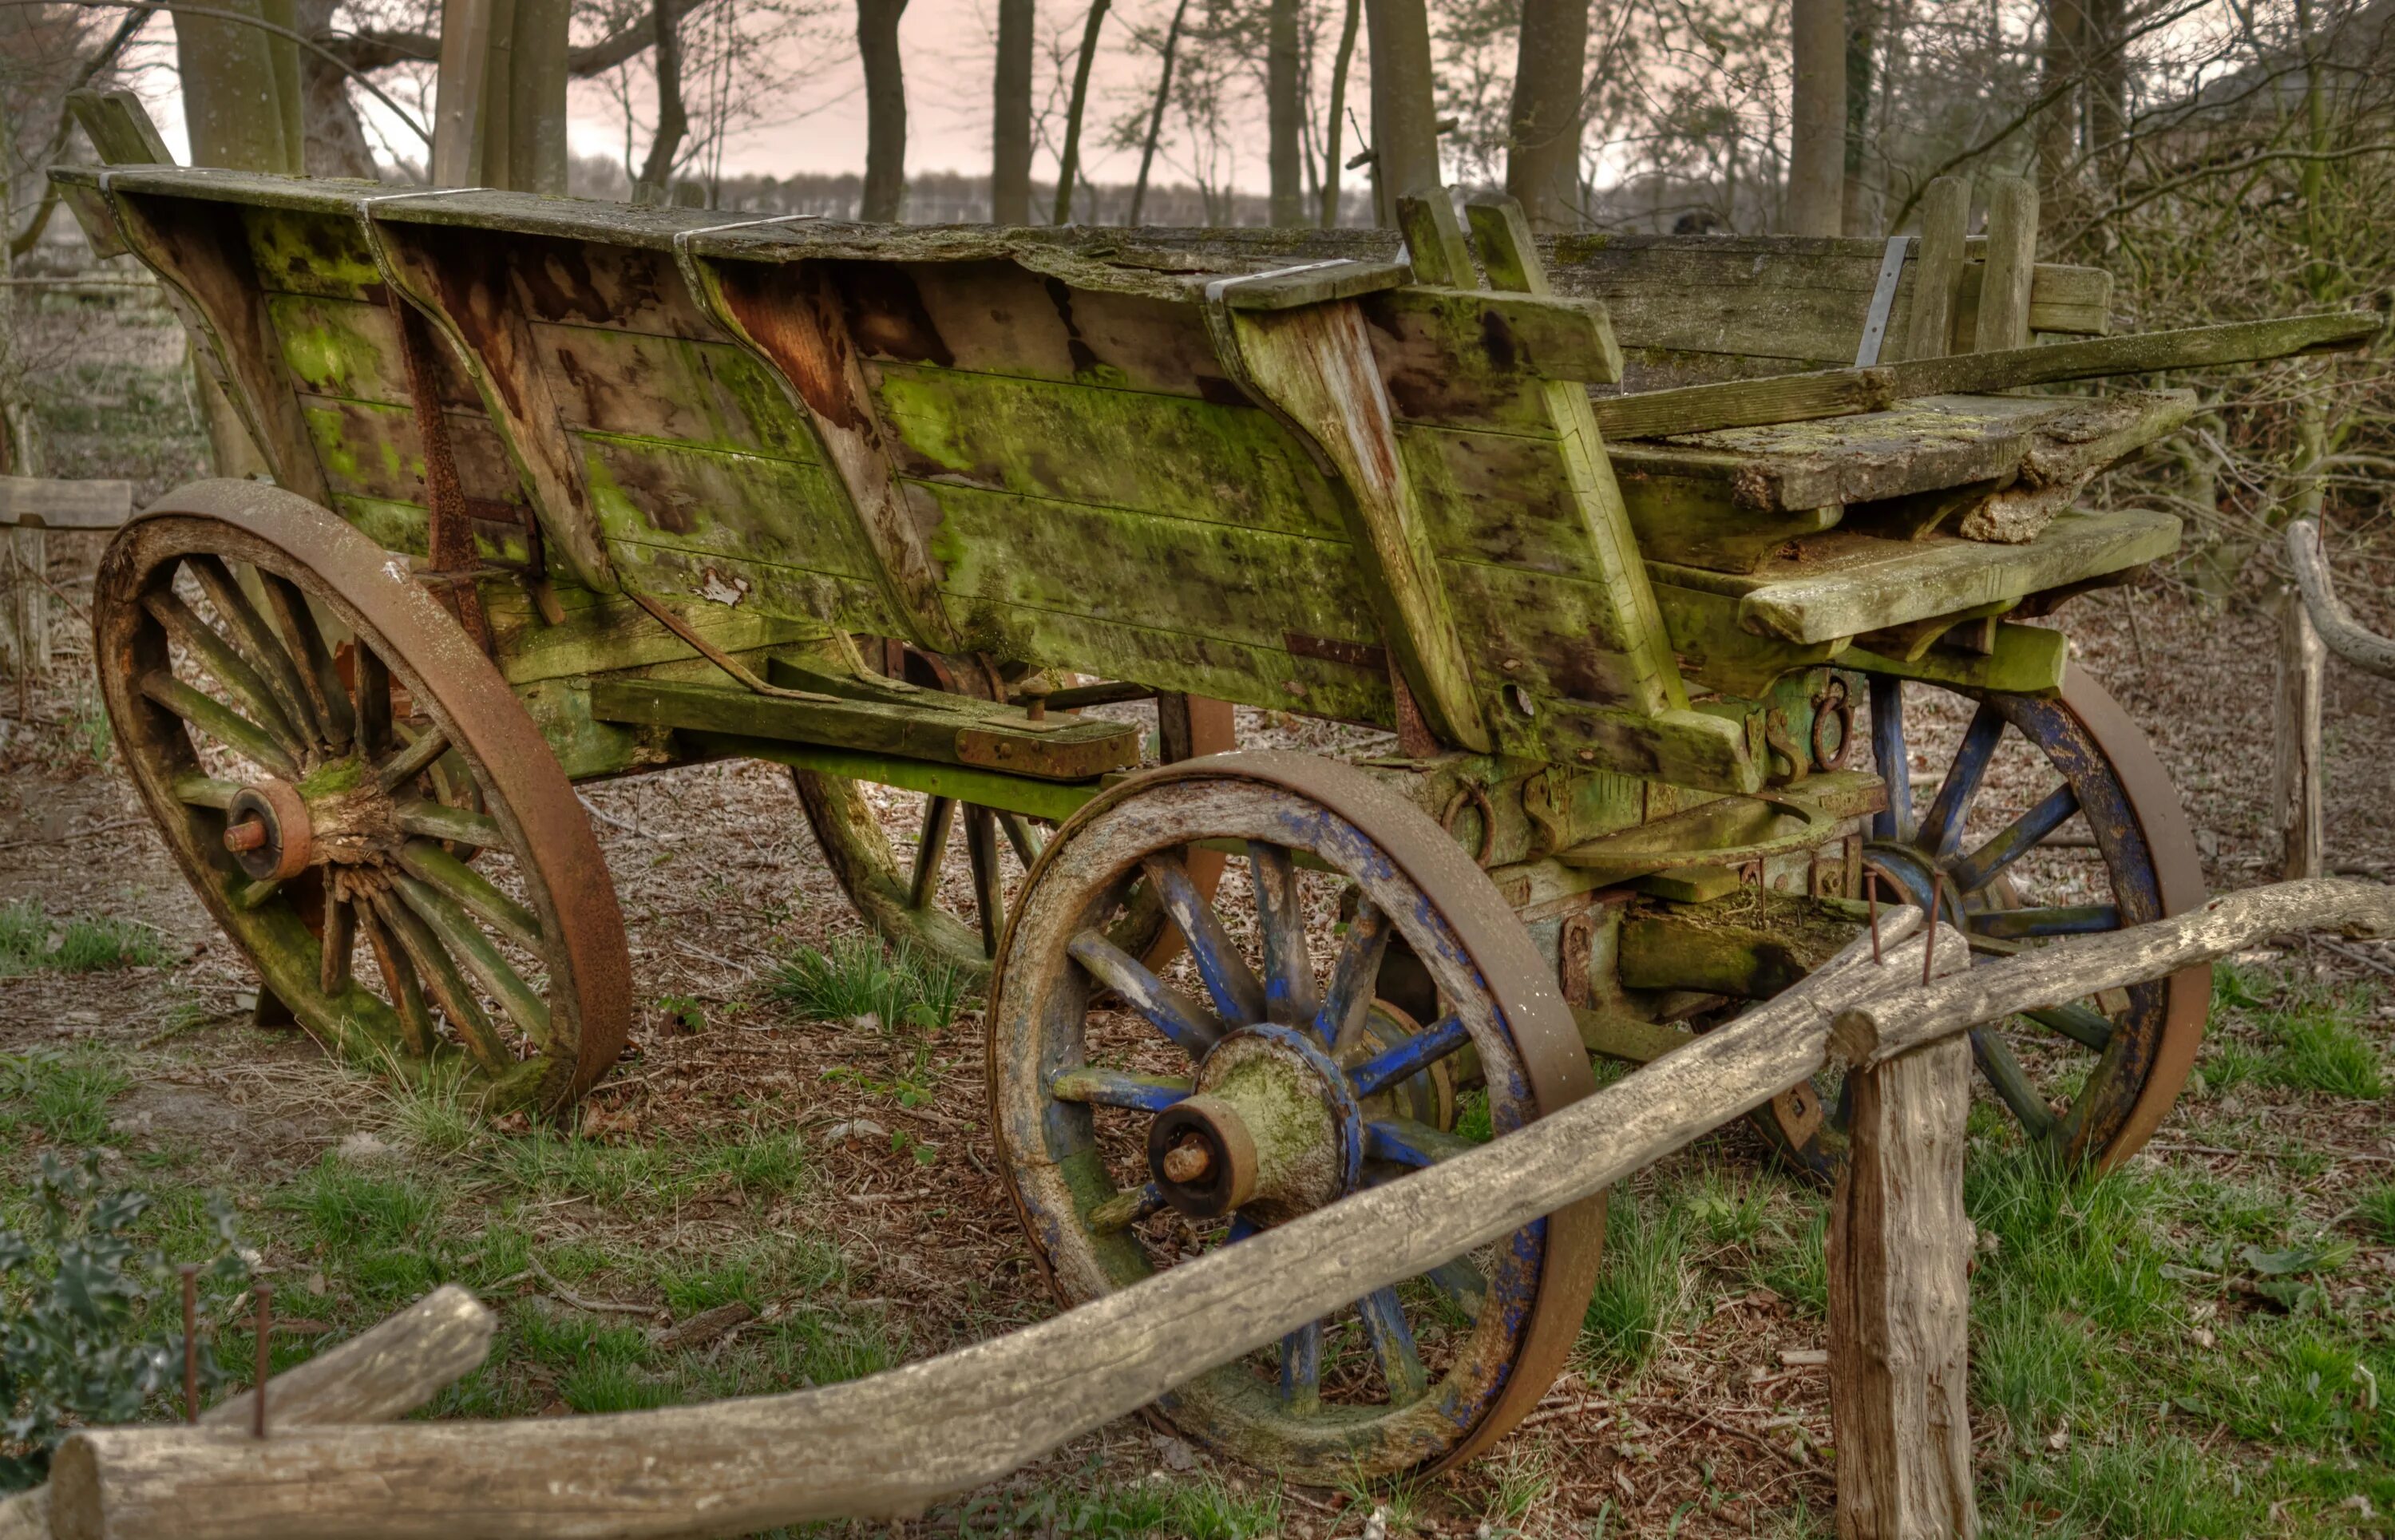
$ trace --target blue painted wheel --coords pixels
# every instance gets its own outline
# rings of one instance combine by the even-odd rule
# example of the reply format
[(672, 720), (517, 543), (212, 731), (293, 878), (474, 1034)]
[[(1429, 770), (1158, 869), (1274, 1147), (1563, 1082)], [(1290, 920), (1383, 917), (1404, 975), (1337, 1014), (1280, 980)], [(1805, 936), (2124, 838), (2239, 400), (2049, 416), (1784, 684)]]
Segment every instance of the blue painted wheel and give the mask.
[[(1592, 1088), (1586, 1055), (1528, 938), (1486, 878), (1430, 817), (1338, 763), (1292, 754), (1231, 754), (1145, 776), (1093, 803), (1060, 830), (1030, 876), (1004, 940), (990, 1001), (990, 1093), (1001, 1156), (1026, 1230), (1061, 1301), (1076, 1305), (1521, 1128)], [(1422, 1470), (1484, 1449), (1538, 1402), (1570, 1349), (1593, 1283), (1604, 1222), (1601, 1198), (1556, 1214), (1417, 1279), (1377, 1291), (1269, 1348), (1201, 1375), (1163, 1399), (1158, 1410), (1188, 1439), (1303, 1482), (1326, 1483)], [(1153, 892), (1187, 948), (1171, 966), (1155, 972), (1105, 940), (1105, 926)], [(1379, 968), (1400, 937), (1436, 984), (1437, 1015), (1425, 1024), (1376, 994)], [(1211, 904), (1186, 880), (1187, 853), (1199, 846), (1240, 849)]]
[[(1868, 875), (1883, 900), (1928, 909), (1935, 896), (1942, 918), (1971, 936), (1975, 961), (2007, 955), (2058, 937), (2105, 932), (2180, 913), (2206, 898), (2190, 836), (2173, 787), (2140, 733), (2093, 679), (2074, 670), (2056, 698), (1993, 693), (1964, 697), (1972, 710), (1956, 747), (1926, 799), (1914, 796), (1915, 749), (1929, 687), (1875, 676), (1869, 680), (1874, 759), (1889, 790), (1864, 848)], [(2025, 1014), (1971, 1034), (1980, 1078), (2027, 1139), (2070, 1165), (2111, 1166), (2141, 1146), (2167, 1112), (2192, 1065), (2209, 1003), (2210, 969), (2197, 966), (2169, 978)], [(1843, 1150), (1843, 1109), (1833, 1089), (1824, 1086), (1809, 1129), (1781, 1114), (1781, 1133), (1800, 1161), (1831, 1170)]]

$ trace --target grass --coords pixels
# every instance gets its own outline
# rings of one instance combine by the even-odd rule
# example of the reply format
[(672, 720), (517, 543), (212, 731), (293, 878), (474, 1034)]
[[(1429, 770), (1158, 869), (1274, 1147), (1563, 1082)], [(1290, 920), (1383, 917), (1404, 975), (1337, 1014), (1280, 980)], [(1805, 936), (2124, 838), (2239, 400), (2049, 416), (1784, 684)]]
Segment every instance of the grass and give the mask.
[(836, 938), (827, 949), (800, 947), (774, 969), (767, 978), (767, 994), (811, 1019), (847, 1022), (868, 1016), (885, 1031), (909, 1029), (934, 1033), (950, 1025), (964, 997), (964, 981), (958, 969), (933, 955), (909, 949), (889, 949), (868, 937)]
[(2357, 1100), (2381, 1100), (2388, 1090), (2383, 1055), (2362, 1029), (2376, 1002), (2376, 992), (2364, 985), (2333, 989), (2301, 981), (2275, 984), (2255, 971), (2224, 966), (2215, 978), (2215, 1022), (2233, 1029), (2212, 1046), (2204, 1061), (2203, 1082), (2206, 1093), (2249, 1084), (2313, 1092)]
[(1691, 1285), (1684, 1258), (1692, 1225), (1687, 1208), (1668, 1198), (1620, 1189), (1609, 1201), (1605, 1266), (1584, 1317), (1580, 1347), (1600, 1372), (1630, 1376), (1646, 1364), (1687, 1311)]
[(131, 966), (157, 966), (170, 956), (156, 931), (139, 923), (111, 916), (80, 917), (59, 921), (49, 916), (39, 900), (28, 898), (0, 905), (0, 977), (36, 972), (87, 973)]
[(1078, 1489), (1059, 1484), (1024, 1494), (1009, 1494), (970, 1501), (953, 1515), (960, 1537), (994, 1537), (1032, 1533), (1108, 1540), (1242, 1540), (1282, 1533), (1282, 1502), (1277, 1493), (1242, 1494), (1211, 1478), (1182, 1481), (1155, 1477), (1145, 1481)]
[(0, 1056), (0, 1139), (25, 1128), (34, 1130), (54, 1145), (73, 1148), (94, 1147), (109, 1141), (108, 1105), (131, 1083), (123, 1065), (113, 1054), (92, 1042)]

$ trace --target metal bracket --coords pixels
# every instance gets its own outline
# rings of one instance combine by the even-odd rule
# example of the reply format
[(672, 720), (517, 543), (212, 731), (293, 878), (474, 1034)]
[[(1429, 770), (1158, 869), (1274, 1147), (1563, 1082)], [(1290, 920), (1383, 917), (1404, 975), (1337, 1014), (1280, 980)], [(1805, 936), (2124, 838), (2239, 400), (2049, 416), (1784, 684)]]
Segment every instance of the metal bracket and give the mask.
[(1900, 234), (1887, 239), (1855, 360), (1855, 367), (1872, 367), (1878, 364), (1901, 273), (1917, 238)]

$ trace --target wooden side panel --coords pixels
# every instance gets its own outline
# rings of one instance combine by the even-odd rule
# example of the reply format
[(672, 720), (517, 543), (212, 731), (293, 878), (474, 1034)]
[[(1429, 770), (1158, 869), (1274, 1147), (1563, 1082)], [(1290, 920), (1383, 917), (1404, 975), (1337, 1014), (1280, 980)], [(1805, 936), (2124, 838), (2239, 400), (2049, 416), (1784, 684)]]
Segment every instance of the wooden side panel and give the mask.
[(381, 306), (384, 297), (383, 279), (357, 221), (344, 215), (247, 205), (242, 212), (249, 250), (262, 287), (271, 290)]
[[(420, 434), (412, 407), (313, 396), (300, 398), (301, 409), (330, 491), (422, 505), (424, 466)], [(519, 488), (503, 445), (481, 414), (449, 411), (446, 415), (462, 489), (469, 498), (496, 505), (514, 501)]]
[(828, 625), (881, 635), (896, 634), (896, 627), (872, 581), (755, 560), (611, 538), (606, 548), (636, 591), (673, 601), (687, 613), (701, 614), (712, 607), (747, 613), (758, 617), (820, 628)]
[(580, 451), (596, 518), (607, 538), (825, 573), (870, 583), (875, 576), (872, 560), (853, 530), (843, 526), (841, 490), (822, 467), (791, 460), (579, 431), (571, 436)]
[(731, 344), (617, 330), (539, 323), (531, 328), (536, 351), (566, 427), (671, 441), (811, 463), (821, 458), (813, 432), (788, 402), (777, 382), (746, 352)]

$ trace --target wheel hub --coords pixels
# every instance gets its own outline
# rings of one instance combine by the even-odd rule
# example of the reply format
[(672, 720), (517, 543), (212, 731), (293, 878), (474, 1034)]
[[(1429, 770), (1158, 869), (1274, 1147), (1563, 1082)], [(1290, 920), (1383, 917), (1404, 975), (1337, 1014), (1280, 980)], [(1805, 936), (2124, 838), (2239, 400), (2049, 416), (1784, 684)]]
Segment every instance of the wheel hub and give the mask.
[(404, 840), (395, 821), (395, 804), (361, 763), (353, 758), (324, 766), (298, 785), (265, 776), (239, 789), (227, 804), (224, 846), (246, 874), (258, 881), (288, 881), (312, 865), (360, 866), (374, 864)]
[(228, 803), (225, 845), (245, 874), (258, 881), (285, 881), (301, 873), (313, 858), (312, 823), (305, 798), (290, 784), (270, 776), (239, 789)]
[(1192, 1095), (1160, 1112), (1150, 1124), (1146, 1148), (1151, 1174), (1169, 1202), (1192, 1217), (1211, 1219), (1238, 1209), (1258, 1224), (1279, 1223), (1331, 1202), (1356, 1188), (1362, 1166), (1363, 1116), (1343, 1076), (1317, 1044), (1293, 1029), (1260, 1024), (1227, 1034), (1210, 1050), (1198, 1069)]

